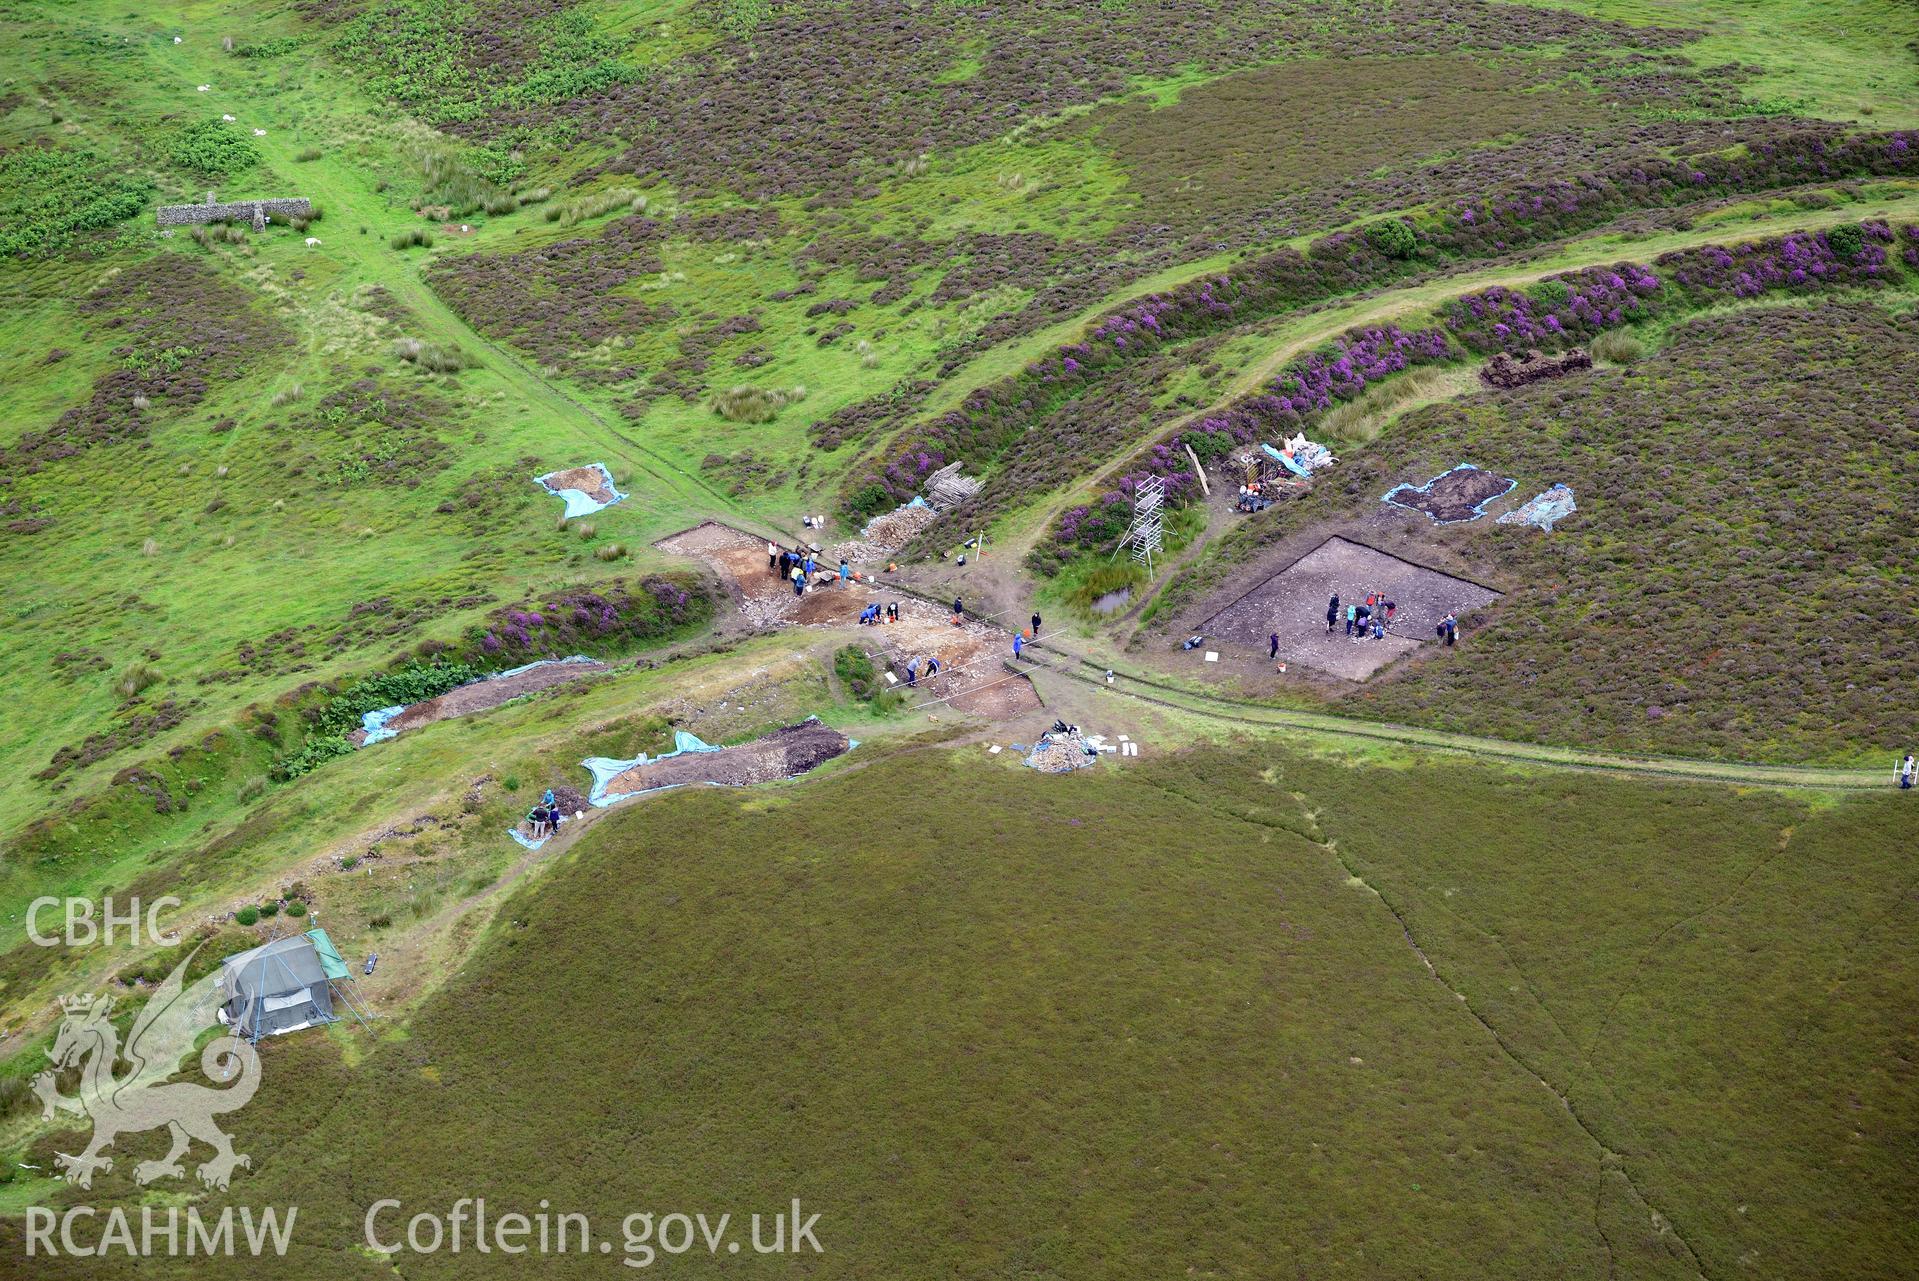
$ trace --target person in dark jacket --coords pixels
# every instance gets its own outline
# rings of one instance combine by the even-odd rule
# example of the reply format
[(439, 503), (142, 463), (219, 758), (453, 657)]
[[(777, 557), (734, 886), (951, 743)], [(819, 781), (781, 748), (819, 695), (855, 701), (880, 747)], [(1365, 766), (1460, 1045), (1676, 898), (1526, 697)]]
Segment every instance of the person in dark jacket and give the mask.
[(1279, 638), (1276, 631), (1269, 636), (1269, 660), (1276, 659), (1279, 642)]
[(1331, 596), (1325, 615), (1328, 635), (1334, 632), (1338, 622), (1340, 611), (1340, 598), (1336, 592)]
[(1033, 639), (1038, 639), (1040, 632), (1042, 619), (1040, 614), (1036, 611), (1031, 618), (1031, 630)]

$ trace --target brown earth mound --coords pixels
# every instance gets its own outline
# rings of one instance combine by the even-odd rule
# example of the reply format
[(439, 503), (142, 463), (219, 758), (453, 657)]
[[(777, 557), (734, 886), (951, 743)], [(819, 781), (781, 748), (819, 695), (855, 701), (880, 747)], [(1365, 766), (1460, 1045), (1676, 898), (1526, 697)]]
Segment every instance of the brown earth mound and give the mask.
[(709, 752), (690, 752), (632, 767), (608, 781), (605, 790), (612, 795), (634, 793), (662, 787), (691, 784), (747, 785), (798, 776), (847, 751), (850, 743), (844, 735), (814, 720), (785, 727), (753, 742)]
[(1400, 485), (1385, 496), (1388, 503), (1423, 512), (1439, 523), (1454, 523), (1472, 520), (1483, 514), (1482, 505), (1510, 491), (1517, 482), (1470, 465), (1460, 465), (1420, 487)]
[[(583, 662), (547, 663), (514, 675), (474, 681), (436, 697), (409, 706), (387, 724), (387, 728), (400, 733), (439, 721), (490, 709), (520, 696), (607, 671), (607, 665), (596, 661)], [(364, 730), (356, 730), (349, 737), (356, 747), (364, 744)]]
[(556, 490), (576, 490), (584, 493), (596, 503), (611, 503), (616, 497), (598, 468), (590, 466), (582, 466), (554, 472), (542, 478), (549, 487)]
[(576, 788), (569, 786), (557, 785), (551, 788), (554, 794), (556, 808), (565, 816), (574, 816), (584, 812), (589, 808), (589, 798)]
[(1522, 358), (1503, 352), (1497, 354), (1480, 370), (1480, 378), (1493, 387), (1508, 389), (1545, 379), (1556, 378), (1571, 372), (1590, 369), (1593, 363), (1589, 354), (1581, 349), (1575, 348), (1555, 356), (1545, 355), (1534, 348)]

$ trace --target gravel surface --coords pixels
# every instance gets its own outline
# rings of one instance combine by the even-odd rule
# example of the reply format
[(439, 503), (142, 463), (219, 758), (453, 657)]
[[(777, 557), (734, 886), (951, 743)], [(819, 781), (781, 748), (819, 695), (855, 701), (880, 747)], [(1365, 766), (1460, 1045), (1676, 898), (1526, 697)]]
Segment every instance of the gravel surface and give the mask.
[[(1205, 650), (1236, 646), (1252, 648), (1264, 658), (1272, 632), (1280, 635), (1279, 661), (1298, 664), (1350, 680), (1363, 680), (1396, 658), (1434, 640), (1433, 626), (1448, 612), (1463, 615), (1498, 598), (1500, 593), (1335, 536), (1257, 586), (1206, 621), (1199, 629), (1209, 640), (1187, 656), (1200, 661)], [(1340, 595), (1342, 616), (1346, 605), (1362, 603), (1369, 592), (1379, 592), (1397, 604), (1394, 621), (1383, 639), (1352, 639), (1345, 636), (1343, 618), (1329, 635), (1324, 619), (1329, 598), (1335, 591)]]

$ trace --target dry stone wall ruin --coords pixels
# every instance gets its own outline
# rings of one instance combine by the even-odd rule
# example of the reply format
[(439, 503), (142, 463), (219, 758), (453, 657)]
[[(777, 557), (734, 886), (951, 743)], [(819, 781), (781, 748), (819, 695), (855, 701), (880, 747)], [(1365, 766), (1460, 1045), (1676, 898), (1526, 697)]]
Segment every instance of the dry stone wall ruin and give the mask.
[(220, 222), (249, 222), (256, 231), (263, 230), (268, 221), (276, 219), (283, 222), (310, 216), (311, 204), (307, 198), (276, 198), (231, 202), (216, 202), (213, 192), (208, 192), (204, 203), (160, 206), (156, 213), (157, 222), (162, 227)]

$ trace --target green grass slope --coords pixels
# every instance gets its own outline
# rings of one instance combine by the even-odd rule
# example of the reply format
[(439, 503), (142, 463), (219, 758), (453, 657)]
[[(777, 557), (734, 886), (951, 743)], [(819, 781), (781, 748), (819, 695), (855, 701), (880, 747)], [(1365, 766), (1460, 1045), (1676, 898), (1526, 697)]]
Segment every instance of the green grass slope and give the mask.
[[(302, 1206), (290, 1277), (383, 1272), (353, 1248), (373, 1197), (441, 1213), (456, 1195), (486, 1195), (495, 1214), (549, 1204), (591, 1215), (605, 1233), (631, 1210), (769, 1211), (796, 1196), (820, 1214), (824, 1256), (780, 1264), (831, 1276), (1124, 1276), (1189, 1269), (1217, 1276), (1556, 1276), (1891, 1275), (1910, 1246), (1911, 1044), (1902, 1009), (1915, 939), (1893, 797), (1826, 803), (1705, 788), (1494, 773), (1467, 764), (1307, 759), (1252, 743), (1058, 780), (952, 753), (910, 753), (777, 794), (682, 793), (611, 818), (548, 881), (508, 902), (467, 968), (411, 1022), (344, 1071), (321, 1038), (276, 1045), (240, 1136), (258, 1162), (233, 1199)], [(401, 1258), (406, 1276), (487, 1276), (524, 1263), (472, 1254)], [(719, 1275), (737, 1263), (691, 1254), (671, 1262), (690, 1275)], [(558, 1273), (590, 1275), (603, 1259), (548, 1259)]]

